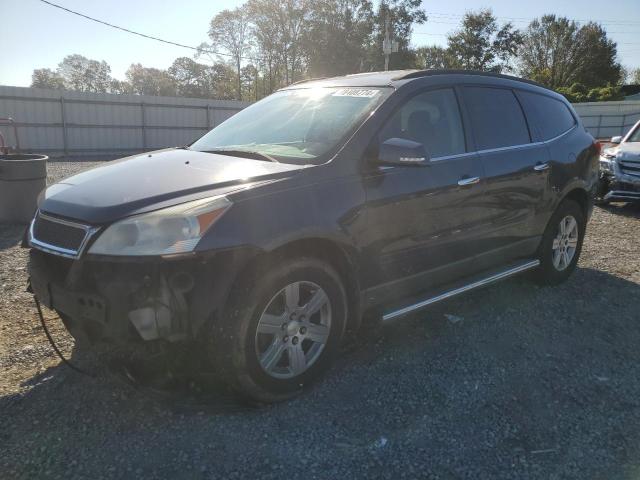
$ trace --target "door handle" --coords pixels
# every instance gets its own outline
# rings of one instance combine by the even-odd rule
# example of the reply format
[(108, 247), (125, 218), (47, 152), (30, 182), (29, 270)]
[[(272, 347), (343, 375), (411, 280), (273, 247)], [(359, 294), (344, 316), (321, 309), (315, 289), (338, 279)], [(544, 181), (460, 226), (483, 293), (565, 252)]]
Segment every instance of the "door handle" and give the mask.
[(457, 182), (459, 186), (467, 186), (479, 183), (480, 179), (479, 177), (467, 177), (461, 179)]
[(549, 169), (550, 167), (549, 163), (537, 163), (533, 168), (534, 170), (539, 172), (544, 171)]

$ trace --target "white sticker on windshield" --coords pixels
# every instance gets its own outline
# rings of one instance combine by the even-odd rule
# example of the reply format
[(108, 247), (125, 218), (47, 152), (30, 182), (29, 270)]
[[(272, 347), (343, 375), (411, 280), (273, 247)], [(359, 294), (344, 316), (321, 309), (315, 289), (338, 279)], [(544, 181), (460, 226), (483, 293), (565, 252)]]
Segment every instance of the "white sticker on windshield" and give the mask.
[(336, 91), (331, 95), (333, 96), (354, 97), (371, 98), (378, 94), (380, 90), (370, 89), (366, 89), (344, 88)]

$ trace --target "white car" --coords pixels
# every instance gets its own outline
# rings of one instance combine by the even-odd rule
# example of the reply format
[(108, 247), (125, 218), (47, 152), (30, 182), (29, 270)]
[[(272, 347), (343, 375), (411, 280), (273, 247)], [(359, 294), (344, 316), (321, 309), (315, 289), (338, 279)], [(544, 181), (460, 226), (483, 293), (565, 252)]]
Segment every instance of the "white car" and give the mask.
[(603, 150), (600, 157), (600, 182), (597, 197), (598, 202), (607, 203), (611, 201), (632, 202), (640, 202), (640, 121), (638, 121), (624, 137), (620, 136), (612, 137), (611, 142), (615, 145)]

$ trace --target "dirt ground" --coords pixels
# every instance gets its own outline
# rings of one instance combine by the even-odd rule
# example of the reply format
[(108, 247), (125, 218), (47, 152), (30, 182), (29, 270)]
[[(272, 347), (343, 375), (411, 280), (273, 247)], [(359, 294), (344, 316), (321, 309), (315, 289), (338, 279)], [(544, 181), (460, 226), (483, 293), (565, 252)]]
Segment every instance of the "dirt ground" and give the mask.
[[(169, 388), (158, 389), (156, 384), (135, 384), (103, 357), (76, 348), (53, 312), (45, 311), (46, 319), (63, 352), (78, 365), (95, 374), (94, 378), (80, 375), (60, 363), (43, 334), (31, 296), (25, 292), (27, 253), (18, 247), (24, 226), (0, 224), (0, 478), (441, 478), (528, 478), (633, 479), (640, 475), (640, 207), (617, 205), (594, 209), (578, 269), (568, 282), (556, 288), (539, 288), (522, 276), (447, 302), (385, 328), (366, 328), (358, 340), (346, 346), (337, 364), (322, 381), (292, 401), (270, 407), (250, 408), (237, 402), (221, 386), (202, 380), (174, 378)], [(92, 165), (60, 162), (50, 165), (51, 181)]]

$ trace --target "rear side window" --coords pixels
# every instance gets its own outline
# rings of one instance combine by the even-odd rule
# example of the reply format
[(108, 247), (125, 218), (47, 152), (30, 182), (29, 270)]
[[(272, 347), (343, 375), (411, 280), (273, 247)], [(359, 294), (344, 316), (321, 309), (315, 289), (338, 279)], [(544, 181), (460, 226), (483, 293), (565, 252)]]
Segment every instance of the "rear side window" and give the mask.
[(534, 127), (537, 131), (542, 140), (548, 140), (558, 136), (572, 128), (576, 123), (574, 118), (569, 109), (563, 102), (544, 95), (523, 91), (519, 91), (518, 95), (521, 99), (526, 112)]
[(381, 142), (393, 137), (409, 139), (423, 144), (433, 158), (459, 154), (465, 152), (465, 141), (463, 128), (456, 96), (452, 89), (440, 89), (419, 94), (411, 98), (391, 116), (379, 134), (379, 138)]
[(482, 87), (464, 87), (464, 94), (465, 102), (471, 121), (477, 149), (482, 150), (527, 144), (531, 141), (527, 124), (519, 102), (511, 90), (505, 89)]

